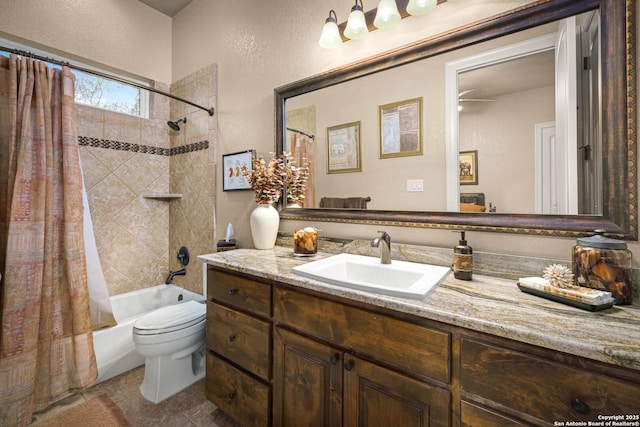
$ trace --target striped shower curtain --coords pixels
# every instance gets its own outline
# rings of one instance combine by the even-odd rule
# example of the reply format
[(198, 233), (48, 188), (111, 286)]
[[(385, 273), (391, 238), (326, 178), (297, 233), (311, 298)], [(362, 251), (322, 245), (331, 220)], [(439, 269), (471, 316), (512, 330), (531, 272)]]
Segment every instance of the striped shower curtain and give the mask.
[(26, 425), (30, 422), (32, 412), (42, 409), (71, 391), (91, 385), (97, 376), (89, 308), (83, 229), (82, 179), (79, 163), (74, 97), (74, 77), (68, 66), (56, 71), (40, 61), (12, 56), (8, 58), (0, 57), (0, 275), (0, 317), (2, 329), (0, 339), (0, 426)]

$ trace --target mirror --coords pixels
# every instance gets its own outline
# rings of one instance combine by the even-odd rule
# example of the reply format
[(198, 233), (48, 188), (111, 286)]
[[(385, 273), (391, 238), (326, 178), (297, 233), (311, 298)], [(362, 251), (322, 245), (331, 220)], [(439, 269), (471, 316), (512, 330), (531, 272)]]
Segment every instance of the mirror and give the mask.
[[(445, 63), (446, 138), (447, 148), (447, 210), (452, 211), (465, 207), (470, 211), (479, 211), (480, 206), (462, 203), (458, 188), (489, 196), (488, 210), (494, 213), (500, 205), (500, 212), (524, 214), (601, 214), (602, 163), (600, 110), (601, 62), (599, 51), (599, 12), (595, 10), (493, 40), (501, 45)], [(478, 164), (482, 165), (482, 180), (478, 180)], [(521, 41), (511, 42), (514, 35), (524, 37)]]
[[(582, 15), (597, 9), (601, 15), (600, 24), (602, 64), (602, 104), (610, 107), (603, 110), (601, 132), (595, 129), (594, 134), (602, 134), (602, 152), (594, 167), (588, 166), (570, 188), (579, 188), (571, 209), (544, 211), (532, 207), (521, 211), (517, 203), (510, 208), (506, 200), (515, 200), (515, 195), (501, 201), (496, 212), (476, 213), (460, 213), (458, 187), (461, 193), (479, 193), (482, 177), (490, 178), (490, 164), (479, 148), (476, 160), (480, 179), (479, 184), (458, 186), (459, 151), (472, 152), (461, 137), (459, 146), (435, 146), (432, 141), (444, 139), (442, 133), (434, 135), (426, 119), (444, 122), (442, 102), (431, 102), (429, 97), (423, 95), (423, 155), (380, 159), (376, 150), (361, 153), (365, 167), (376, 162), (394, 162), (401, 181), (414, 182), (419, 172), (425, 192), (419, 193), (396, 191), (391, 204), (379, 204), (385, 198), (360, 191), (351, 195), (372, 196), (367, 210), (313, 209), (285, 209), (280, 213), (282, 218), (400, 225), (437, 228), (463, 228), (479, 230), (567, 236), (582, 235), (600, 227), (628, 239), (636, 239), (635, 206), (635, 130), (629, 123), (635, 123), (635, 93), (633, 68), (627, 69), (629, 40), (625, 31), (627, 6), (611, 0), (585, 2), (567, 5), (563, 0), (555, 0), (522, 9), (486, 22), (477, 23), (439, 37), (435, 37), (396, 52), (391, 56), (382, 55), (276, 89), (276, 147), (281, 153), (285, 136), (285, 111), (295, 110), (297, 99), (331, 97), (331, 92), (362, 93), (351, 86), (377, 87), (372, 82), (390, 78), (402, 83), (399, 72), (418, 66), (424, 61), (435, 61), (439, 64), (432, 73), (426, 73), (425, 78), (443, 79), (445, 65), (487, 50), (500, 44), (497, 38), (506, 36), (513, 43), (547, 34), (549, 28), (564, 18)], [(385, 99), (375, 91), (365, 91), (374, 112), (366, 121), (378, 123), (376, 106), (415, 97), (415, 87), (407, 82)], [(457, 74), (454, 97), (473, 95), (473, 99), (489, 99), (464, 87), (464, 71)], [(347, 187), (358, 173), (331, 174), (331, 186)], [(360, 119), (337, 107), (333, 125), (348, 124)], [(383, 180), (380, 184), (366, 178), (369, 192), (377, 192), (389, 179), (388, 174), (379, 173)], [(501, 196), (498, 192), (487, 190), (485, 194), (487, 205)], [(377, 129), (366, 136), (368, 144), (378, 146)], [(327, 160), (319, 156), (315, 160), (317, 167), (326, 168)], [(317, 133), (325, 133), (325, 126), (319, 116)], [(368, 130), (363, 126), (361, 130), (363, 143)], [(451, 105), (447, 105), (446, 114), (451, 116)], [(536, 191), (527, 190), (528, 198), (538, 200), (529, 194)], [(331, 195), (317, 192), (316, 201), (323, 195)], [(447, 161), (446, 173), (442, 162), (446, 157)], [(628, 107), (621, 100), (633, 101)], [(495, 104), (488, 100), (477, 104)], [(316, 190), (323, 187), (316, 181)]]

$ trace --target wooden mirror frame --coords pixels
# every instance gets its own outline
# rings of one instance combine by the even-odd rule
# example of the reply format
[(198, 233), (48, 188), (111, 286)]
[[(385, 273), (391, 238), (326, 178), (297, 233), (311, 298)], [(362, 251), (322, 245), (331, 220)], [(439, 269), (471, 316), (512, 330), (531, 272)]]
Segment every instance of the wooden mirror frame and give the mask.
[(637, 240), (636, 109), (635, 26), (635, 0), (542, 0), (509, 12), (432, 37), (280, 87), (275, 89), (276, 153), (282, 153), (286, 135), (285, 101), (289, 98), (474, 44), (599, 8), (601, 16), (603, 171), (603, 215), (552, 215), (364, 210), (303, 208), (283, 208), (280, 213), (281, 219), (382, 225), (444, 229), (459, 229), (550, 236), (578, 237), (591, 234), (596, 229), (603, 229), (615, 236), (628, 240)]

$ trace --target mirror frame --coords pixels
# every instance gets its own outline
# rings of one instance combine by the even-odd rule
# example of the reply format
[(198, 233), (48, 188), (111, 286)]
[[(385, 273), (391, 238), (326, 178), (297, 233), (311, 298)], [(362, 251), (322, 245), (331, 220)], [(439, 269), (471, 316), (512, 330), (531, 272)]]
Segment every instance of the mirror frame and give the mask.
[(601, 14), (602, 68), (602, 111), (603, 173), (603, 215), (551, 215), (407, 211), (300, 208), (281, 208), (280, 219), (366, 224), (441, 229), (463, 229), (475, 231), (514, 233), (545, 236), (578, 237), (591, 234), (596, 229), (603, 229), (613, 236), (627, 240), (637, 240), (636, 108), (635, 27), (635, 12), (634, 0), (542, 0), (506, 13), (441, 34), (274, 89), (276, 154), (282, 154), (286, 136), (286, 99), (467, 46), (482, 42), (598, 8)]

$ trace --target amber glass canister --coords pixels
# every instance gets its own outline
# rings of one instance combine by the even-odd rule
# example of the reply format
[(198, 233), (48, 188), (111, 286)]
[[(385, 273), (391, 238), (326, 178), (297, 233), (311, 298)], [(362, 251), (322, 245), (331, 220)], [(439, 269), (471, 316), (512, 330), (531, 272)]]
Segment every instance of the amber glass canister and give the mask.
[(606, 237), (604, 230), (595, 230), (595, 236), (579, 238), (573, 249), (573, 272), (578, 285), (611, 292), (618, 305), (631, 304), (632, 295), (631, 288), (631, 253), (627, 248), (626, 242)]
[(313, 227), (307, 227), (301, 230), (296, 230), (294, 233), (294, 256), (309, 256), (317, 254), (317, 244), (318, 230)]

